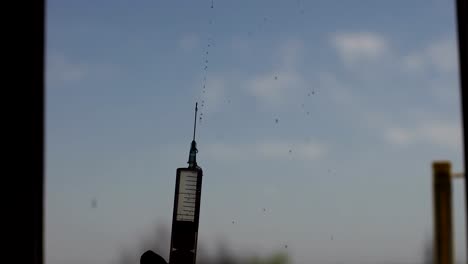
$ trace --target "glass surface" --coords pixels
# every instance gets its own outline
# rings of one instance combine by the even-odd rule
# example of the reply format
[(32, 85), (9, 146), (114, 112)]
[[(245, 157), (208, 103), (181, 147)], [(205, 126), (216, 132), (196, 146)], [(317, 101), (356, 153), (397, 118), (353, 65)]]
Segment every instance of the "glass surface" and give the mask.
[[(391, 1), (307, 0), (111, 0), (49, 0), (47, 6), (46, 96), (46, 264), (137, 264), (142, 253), (149, 249), (168, 259), (177, 167), (186, 167), (193, 133), (194, 105), (198, 101), (197, 162), (204, 172), (201, 200), (198, 246), (198, 263), (245, 263), (402, 264), (429, 263), (433, 233), (432, 161), (450, 160), (454, 172), (463, 172), (460, 104), (454, 2), (447, 0), (395, 0)], [(454, 255), (457, 263), (466, 263), (466, 227), (463, 180), (453, 180)]]

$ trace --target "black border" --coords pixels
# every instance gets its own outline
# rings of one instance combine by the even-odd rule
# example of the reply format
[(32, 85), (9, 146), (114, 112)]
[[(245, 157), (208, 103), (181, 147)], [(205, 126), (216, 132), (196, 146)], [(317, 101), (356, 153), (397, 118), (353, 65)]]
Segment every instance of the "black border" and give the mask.
[(3, 88), (7, 95), (1, 97), (9, 105), (6, 109), (2, 128), (8, 135), (3, 137), (8, 149), (4, 149), (8, 160), (2, 163), (2, 185), (7, 194), (3, 203), (7, 209), (3, 211), (2, 218), (9, 223), (3, 226), (7, 233), (4, 239), (8, 248), (3, 251), (2, 263), (11, 262), (3, 259), (13, 257), (12, 263), (26, 263), (41, 264), (45, 262), (44, 224), (45, 211), (44, 207), (45, 159), (45, 56), (45, 15), (46, 0), (35, 0), (33, 1), (7, 2), (13, 6), (4, 7), (4, 11), (13, 16), (13, 20), (7, 19), (11, 23), (5, 23), (2, 39), (7, 46), (4, 50), (7, 60), (3, 62), (9, 72), (2, 74)]
[[(468, 177), (466, 172), (467, 166), (467, 157), (466, 128), (467, 120), (466, 122), (467, 110), (466, 111), (467, 104), (466, 99), (467, 91), (466, 91), (468, 83), (468, 55), (467, 51), (468, 47), (468, 21), (467, 17), (468, 13), (468, 5), (467, 0), (456, 0), (456, 14), (457, 26), (458, 40), (459, 62), (460, 87), (460, 91), (462, 114), (462, 122), (464, 151), (465, 189), (465, 201), (466, 237), (468, 241), (468, 186), (467, 179)], [(467, 246), (467, 260), (468, 258), (468, 244), (467, 242), (466, 248)]]

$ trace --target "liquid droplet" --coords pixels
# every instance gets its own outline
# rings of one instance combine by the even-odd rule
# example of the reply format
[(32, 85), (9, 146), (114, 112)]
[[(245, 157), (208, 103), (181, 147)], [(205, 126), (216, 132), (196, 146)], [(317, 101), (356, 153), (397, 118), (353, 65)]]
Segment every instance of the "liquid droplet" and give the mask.
[(307, 114), (308, 115), (311, 113), (308, 111)]
[(288, 247), (288, 245), (283, 246), (287, 249)]
[(276, 76), (273, 78), (276, 80), (279, 78)]
[(266, 208), (263, 208), (263, 212), (266, 212)]
[(91, 207), (93, 208), (97, 208), (97, 200), (95, 199), (93, 199), (91, 203)]
[(314, 90), (313, 92), (312, 90), (312, 94), (315, 94)]
[(205, 60), (205, 63), (208, 63), (208, 60)]
[(292, 153), (292, 150), (289, 150), (289, 153)]
[(232, 221), (232, 224), (235, 224), (235, 221)]
[(279, 119), (277, 117), (275, 120), (275, 123), (278, 123), (279, 121)]

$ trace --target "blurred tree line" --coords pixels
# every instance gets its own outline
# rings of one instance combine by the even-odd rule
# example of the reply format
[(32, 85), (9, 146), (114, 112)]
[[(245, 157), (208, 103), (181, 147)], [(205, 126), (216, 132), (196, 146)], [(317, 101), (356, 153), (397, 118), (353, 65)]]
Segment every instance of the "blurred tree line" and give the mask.
[[(219, 243), (219, 247), (215, 256), (209, 255), (207, 253), (204, 249), (202, 242), (200, 242), (198, 247), (197, 258), (197, 264), (286, 264), (290, 263), (289, 257), (284, 253), (280, 252), (274, 253), (270, 256), (265, 257), (251, 256), (234, 256), (228, 246), (223, 243)], [(154, 229), (147, 233), (147, 236), (143, 238), (133, 249), (123, 249), (117, 261), (117, 264), (139, 264), (140, 256), (149, 249), (160, 255), (168, 261), (169, 248), (170, 244), (170, 233), (168, 228), (163, 225), (159, 225)]]
[[(219, 242), (217, 251), (214, 256), (208, 255), (204, 248), (202, 240), (198, 245), (197, 264), (286, 264), (291, 263), (289, 256), (283, 252), (277, 252), (267, 257), (249, 256), (235, 256), (229, 248), (227, 244)], [(159, 225), (148, 233), (133, 249), (123, 249), (116, 263), (119, 264), (139, 264), (140, 256), (149, 249), (160, 255), (168, 261), (169, 248), (170, 244), (170, 233), (168, 228), (163, 225)], [(432, 239), (427, 239), (423, 245), (421, 257), (421, 264), (434, 264), (434, 251)], [(454, 262), (458, 264), (462, 262)]]

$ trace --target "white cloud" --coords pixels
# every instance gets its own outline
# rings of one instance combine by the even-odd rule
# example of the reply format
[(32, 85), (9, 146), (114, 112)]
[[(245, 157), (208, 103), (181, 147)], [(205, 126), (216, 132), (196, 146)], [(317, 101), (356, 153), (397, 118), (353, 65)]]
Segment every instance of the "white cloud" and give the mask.
[[(395, 112), (389, 113), (386, 109), (381, 109), (376, 105), (369, 105), (368, 100), (358, 92), (354, 92), (353, 85), (342, 80), (337, 79), (333, 74), (327, 73), (323, 73), (319, 75), (320, 85), (329, 97), (330, 101), (335, 105), (335, 109), (345, 109), (347, 115), (359, 118), (355, 120), (356, 124), (360, 124), (374, 131), (384, 131), (383, 136), (387, 142), (400, 146), (408, 146), (418, 144), (425, 144), (457, 151), (460, 149), (462, 143), (461, 126), (458, 122), (451, 119), (444, 119), (444, 115), (440, 115), (436, 118), (428, 114), (428, 109), (424, 108), (418, 111), (414, 109), (414, 105), (408, 106), (399, 106), (405, 109), (404, 112)], [(414, 121), (411, 125), (401, 126), (388, 124), (395, 124), (398, 120), (407, 119), (409, 116)], [(444, 96), (448, 96), (446, 88)], [(378, 98), (378, 100), (386, 100), (383, 98)]]
[(385, 137), (390, 143), (400, 145), (406, 145), (410, 143), (414, 138), (413, 134), (409, 130), (398, 127), (392, 127), (387, 129)]
[(53, 84), (60, 84), (79, 82), (88, 79), (92, 79), (96, 78), (101, 79), (112, 79), (116, 76), (121, 76), (122, 72), (118, 65), (95, 62), (84, 61), (72, 58), (61, 53), (52, 51), (48, 55), (46, 61), (46, 77), (48, 85)]
[(451, 149), (456, 150), (460, 149), (462, 142), (461, 126), (458, 122), (440, 121), (428, 121), (424, 122), (421, 122), (412, 127), (403, 128), (401, 127), (390, 127), (385, 132), (385, 138), (390, 143), (400, 145), (406, 145), (419, 143), (428, 144)]
[(56, 53), (52, 53), (47, 59), (47, 66), (46, 68), (47, 78), (50, 81), (67, 82), (81, 81), (88, 73), (87, 68), (82, 64), (72, 61), (68, 58), (62, 54)]
[(425, 140), (429, 142), (433, 142), (438, 145), (448, 147), (453, 149), (457, 149), (461, 147), (461, 140), (462, 138), (461, 131), (462, 133), (460, 124), (453, 122), (454, 123), (446, 122), (432, 122), (421, 125), (419, 132)]
[(297, 60), (302, 56), (303, 45), (302, 41), (295, 39), (290, 39), (282, 44), (279, 49), (280, 66), (264, 74), (257, 75), (247, 80), (245, 86), (248, 93), (256, 98), (263, 106), (270, 107), (284, 106), (290, 99), (295, 99), (298, 95), (298, 91), (305, 86), (303, 78), (296, 69), (298, 63)]
[(263, 75), (257, 76), (247, 82), (247, 89), (249, 90), (250, 94), (257, 98), (261, 103), (269, 107), (277, 106), (281, 106), (285, 104), (288, 98), (294, 95), (295, 91), (303, 85), (303, 81), (301, 77), (298, 73), (291, 71), (287, 72), (274, 72)]
[(403, 63), (407, 69), (414, 71), (418, 71), (422, 70), (425, 66), (425, 61), (423, 57), (419, 55), (411, 54), (413, 55), (409, 55), (404, 58), (403, 59)]
[(213, 144), (209, 144), (205, 145), (205, 147), (203, 155), (207, 155), (209, 158), (214, 159), (219, 159), (227, 161), (232, 160), (241, 160), (246, 157), (245, 153), (247, 150), (244, 146), (236, 145), (230, 145), (223, 143), (211, 143)]
[(388, 48), (388, 45), (385, 39), (381, 36), (374, 33), (364, 32), (357, 32), (353, 33), (339, 33), (332, 36), (331, 40), (332, 44), (336, 49), (342, 59), (347, 63), (354, 63), (359, 62), (363, 60), (372, 60), (378, 58), (387, 52)]
[(248, 144), (236, 144), (216, 143), (207, 145), (204, 151), (209, 158), (221, 161), (229, 161), (234, 160), (238, 161), (245, 160), (281, 160), (292, 157), (306, 161), (318, 160), (326, 154), (326, 148), (321, 144), (315, 142), (307, 141), (303, 142), (299, 141), (288, 141), (278, 140), (276, 141), (270, 140), (268, 141), (264, 141)]
[(414, 71), (415, 70), (419, 71), (428, 69), (432, 69), (436, 70), (440, 72), (449, 72), (454, 71), (457, 67), (457, 55), (456, 44), (453, 39), (446, 38), (434, 42), (428, 45), (420, 51), (410, 54), (403, 58), (403, 63), (406, 69)]
[[(388, 100), (376, 93), (370, 97), (365, 89), (355, 89), (360, 85), (356, 80), (350, 81), (345, 77), (326, 72), (319, 74), (318, 78), (320, 86), (338, 108), (347, 108), (346, 113), (358, 117), (360, 121), (371, 130), (383, 131), (383, 136), (388, 143), (400, 146), (427, 145), (438, 148), (442, 148), (452, 151), (460, 151), (462, 142), (461, 125), (452, 119), (445, 119), (443, 114), (437, 117), (426, 114), (430, 109), (423, 106), (424, 113), (414, 118), (412, 123), (402, 126), (396, 125), (398, 120), (407, 119), (415, 105), (408, 103), (403, 103), (397, 110), (389, 114), (385, 104), (382, 109), (374, 102)], [(418, 52), (405, 57), (400, 52), (391, 50), (383, 37), (371, 34), (338, 34), (333, 37), (334, 44), (344, 62), (348, 64), (359, 60), (379, 58), (377, 64), (371, 64), (372, 76), (364, 81), (375, 82), (377, 88), (381, 84), (382, 77), (398, 78), (400, 75), (402, 82), (406, 81), (406, 72), (397, 69), (406, 70), (402, 65), (402, 59), (407, 70), (421, 71), (422, 75), (418, 75), (428, 91), (434, 86), (438, 87), (437, 101), (443, 100), (447, 107), (443, 110), (450, 110), (456, 101), (457, 91), (452, 75), (447, 75), (456, 65), (456, 47), (452, 41), (445, 39), (427, 45)], [(404, 89), (416, 89), (411, 82), (407, 86), (403, 85), (396, 87), (388, 86), (399, 90), (392, 90), (392, 92), (406, 94)], [(369, 68), (364, 68), (362, 63), (355, 67), (369, 76)], [(432, 72), (424, 71), (427, 69), (436, 70), (440, 73), (435, 76)], [(434, 99), (429, 97), (428, 102)], [(426, 98), (431, 93), (426, 93)]]
[(328, 72), (320, 72), (318, 75), (318, 80), (319, 86), (323, 88), (323, 89), (335, 104), (344, 107), (350, 107), (357, 108), (361, 105), (358, 99), (358, 95), (354, 93), (349, 85), (347, 85), (342, 81), (338, 80), (335, 74)]
[(187, 52), (191, 51), (199, 45), (199, 36), (193, 33), (189, 33), (182, 36), (179, 41), (179, 46), (183, 51)]
[(440, 70), (445, 71), (450, 71), (456, 68), (457, 64), (457, 57), (456, 46), (454, 41), (450, 39), (444, 39), (446, 40), (439, 41), (432, 44), (427, 48), (426, 54), (433, 66)]
[(280, 48), (280, 53), (282, 57), (282, 62), (283, 68), (287, 69), (291, 69), (295, 67), (298, 63), (298, 59), (302, 57), (304, 49), (304, 44), (301, 40), (297, 39), (288, 39)]
[(242, 37), (237, 36), (233, 36), (231, 42), (231, 46), (232, 50), (241, 54), (245, 52), (250, 48), (249, 41), (246, 39)]

